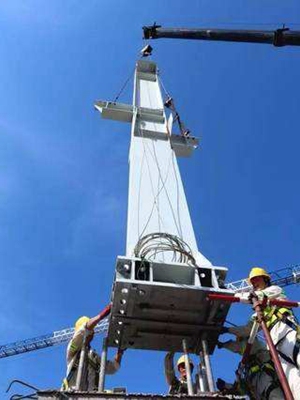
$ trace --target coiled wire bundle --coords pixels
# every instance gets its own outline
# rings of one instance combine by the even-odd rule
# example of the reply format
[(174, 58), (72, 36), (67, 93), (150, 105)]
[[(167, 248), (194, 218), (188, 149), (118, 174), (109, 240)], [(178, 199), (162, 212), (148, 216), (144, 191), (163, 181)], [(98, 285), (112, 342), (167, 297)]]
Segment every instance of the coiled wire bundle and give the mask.
[(145, 235), (144, 237), (140, 238), (134, 250), (135, 257), (137, 257), (146, 260), (154, 260), (158, 254), (168, 252), (168, 253), (173, 252), (172, 262), (182, 263), (196, 265), (196, 262), (192, 254), (192, 251), (188, 244), (184, 242), (180, 237), (166, 233), (162, 233), (158, 232)]

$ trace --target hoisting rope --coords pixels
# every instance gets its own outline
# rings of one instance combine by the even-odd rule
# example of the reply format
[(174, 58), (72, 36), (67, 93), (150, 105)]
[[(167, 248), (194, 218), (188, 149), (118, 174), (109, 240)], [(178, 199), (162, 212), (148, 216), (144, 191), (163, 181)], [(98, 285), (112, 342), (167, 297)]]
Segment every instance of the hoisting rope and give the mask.
[(175, 262), (184, 263), (190, 265), (196, 265), (196, 262), (192, 254), (192, 251), (188, 244), (186, 243), (180, 238), (174, 235), (168, 234), (169, 233), (155, 232), (157, 233), (152, 233), (140, 238), (134, 250), (134, 255), (144, 260), (151, 260), (157, 253), (164, 252), (169, 252), (173, 253), (172, 261)]
[[(134, 67), (129, 76), (125, 81), (115, 98), (114, 101), (115, 104), (127, 86), (129, 82), (133, 76), (135, 71), (135, 67)], [(142, 50), (140, 53), (140, 58), (142, 58), (150, 56), (153, 49), (152, 48), (149, 44), (146, 44), (146, 45)]]
[(159, 81), (164, 92), (167, 98), (170, 97), (171, 97), (171, 96), (167, 90), (160, 75), (160, 74), (158, 75)]
[(164, 104), (164, 106), (170, 110), (173, 116), (174, 120), (175, 123), (177, 121), (181, 136), (185, 137), (189, 137), (190, 133), (190, 130), (186, 128), (182, 120), (181, 119), (179, 114), (175, 106), (174, 100), (166, 89), (161, 77), (158, 75), (161, 86), (166, 96), (166, 100)]
[(117, 94), (113, 102), (116, 103), (119, 98), (125, 89), (127, 85), (133, 76), (134, 75), (135, 67), (134, 68), (131, 72), (129, 76), (125, 81), (121, 88)]

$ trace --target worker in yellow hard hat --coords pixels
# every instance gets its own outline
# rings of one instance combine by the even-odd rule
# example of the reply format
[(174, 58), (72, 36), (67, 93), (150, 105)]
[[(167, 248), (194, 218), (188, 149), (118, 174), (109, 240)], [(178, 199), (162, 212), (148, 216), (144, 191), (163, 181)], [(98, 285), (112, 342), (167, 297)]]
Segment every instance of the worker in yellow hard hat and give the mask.
[[(111, 307), (109, 304), (101, 313), (94, 317), (90, 318), (86, 316), (80, 317), (76, 322), (74, 328), (74, 334), (67, 347), (67, 373), (62, 385), (62, 390), (72, 390), (76, 389), (76, 382), (78, 371), (80, 354), (84, 344), (86, 349), (85, 360), (85, 368), (83, 368), (83, 372), (81, 390), (86, 390), (93, 391), (98, 389), (99, 369), (101, 358), (90, 346), (94, 336), (94, 329), (99, 322), (110, 314)], [(123, 352), (120, 348), (116, 354), (113, 361), (108, 360), (106, 363), (106, 374), (114, 374), (120, 367)]]
[[(179, 374), (179, 378), (177, 378), (175, 373), (174, 366), (174, 352), (168, 352), (165, 357), (165, 374), (167, 383), (169, 386), (169, 394), (188, 394), (187, 381), (187, 373), (186, 371), (184, 355), (181, 356), (177, 361), (177, 367)], [(191, 370), (191, 374), (193, 372), (194, 366), (193, 362), (189, 359), (190, 366)], [(196, 393), (196, 385), (194, 384), (194, 393)]]
[(269, 274), (268, 274), (264, 268), (258, 267), (253, 267), (249, 273), (248, 282), (253, 286), (254, 290), (262, 290), (271, 285), (270, 284), (271, 279)]
[[(297, 321), (291, 309), (279, 306), (267, 306), (263, 308), (263, 315), (271, 337), (277, 351), (284, 371), (293, 394), (294, 398), (300, 400), (300, 354), (299, 350), (300, 346), (300, 329)], [(272, 299), (287, 299), (282, 288), (276, 285), (272, 285), (270, 276), (264, 268), (256, 266), (251, 269), (249, 274), (248, 281), (251, 285), (255, 294), (260, 301), (266, 297)], [(244, 326), (232, 327), (226, 329), (223, 333), (228, 332), (240, 337), (248, 337), (257, 314), (254, 314), (248, 323)], [(235, 294), (235, 296), (245, 300), (249, 300), (249, 292)]]

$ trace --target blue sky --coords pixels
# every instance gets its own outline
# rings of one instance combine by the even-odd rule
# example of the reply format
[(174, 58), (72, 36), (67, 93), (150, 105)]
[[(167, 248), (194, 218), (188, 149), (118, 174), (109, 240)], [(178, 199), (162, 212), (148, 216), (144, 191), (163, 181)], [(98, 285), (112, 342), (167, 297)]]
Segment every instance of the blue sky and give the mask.
[[(300, 30), (300, 7), (298, 1), (189, 1), (152, 1), (148, 4), (136, 1), (64, 1), (10, 0), (0, 4), (1, 39), (0, 48), (0, 232), (1, 289), (0, 340), (2, 344), (43, 334), (71, 326), (80, 314), (95, 315), (109, 300), (116, 256), (124, 254), (125, 246), (128, 170), (129, 126), (101, 119), (93, 109), (95, 99), (113, 100), (134, 67), (138, 52), (143, 45), (141, 27), (155, 21), (165, 26), (258, 28), (273, 29), (283, 23)], [(277, 48), (262, 45), (160, 40), (150, 43), (154, 48), (153, 60), (158, 63), (164, 84), (173, 97), (183, 119), (194, 135), (201, 137), (201, 145), (192, 158), (179, 161), (199, 248), (215, 264), (229, 267), (228, 281), (244, 278), (253, 264), (263, 265), (272, 270), (300, 262), (299, 229), (300, 218), (299, 161), (299, 48)], [(42, 388), (59, 386), (65, 370), (65, 345), (1, 360), (0, 392), (3, 392), (11, 379), (20, 378)], [(108, 386), (126, 386), (129, 391), (165, 393), (166, 387), (162, 371), (163, 353), (128, 351), (124, 357), (122, 370), (108, 381)], [(213, 360), (215, 377), (233, 379), (237, 359), (224, 351), (216, 351)], [(228, 319), (238, 323), (245, 321), (250, 310), (235, 304)], [(132, 81), (120, 101), (131, 102)], [(287, 289), (288, 297), (299, 300), (298, 288)], [(93, 342), (99, 349), (99, 338)]]

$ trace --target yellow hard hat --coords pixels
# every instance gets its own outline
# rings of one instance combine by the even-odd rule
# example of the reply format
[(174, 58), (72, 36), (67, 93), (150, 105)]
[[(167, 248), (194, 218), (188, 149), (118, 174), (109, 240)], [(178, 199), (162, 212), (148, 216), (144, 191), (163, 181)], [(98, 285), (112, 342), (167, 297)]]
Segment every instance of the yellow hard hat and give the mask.
[[(185, 364), (185, 356), (183, 355), (178, 359), (177, 363), (177, 367), (178, 369), (181, 364)], [(189, 359), (189, 362), (192, 367), (194, 367), (194, 366), (193, 362)]]
[(250, 272), (248, 279), (248, 282), (251, 283), (252, 278), (262, 276), (260, 277), (265, 277), (270, 280), (271, 279), (269, 274), (266, 271), (266, 270), (260, 267), (253, 267)]
[(83, 316), (81, 317), (76, 321), (75, 326), (75, 331), (77, 331), (86, 323), (90, 320), (90, 318), (86, 316)]

